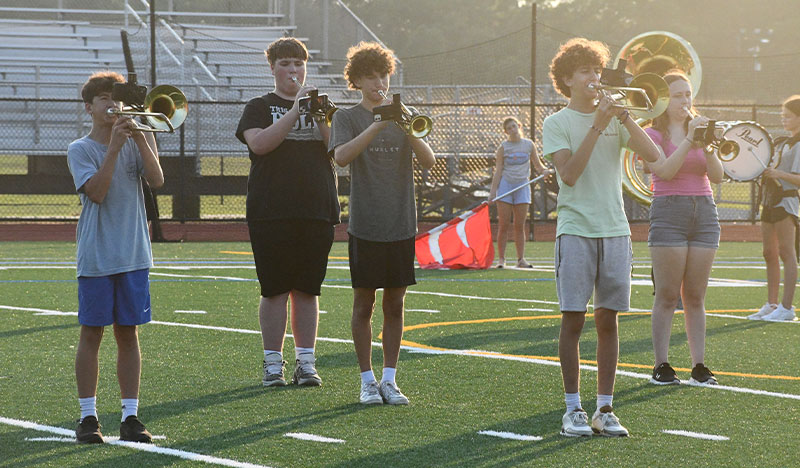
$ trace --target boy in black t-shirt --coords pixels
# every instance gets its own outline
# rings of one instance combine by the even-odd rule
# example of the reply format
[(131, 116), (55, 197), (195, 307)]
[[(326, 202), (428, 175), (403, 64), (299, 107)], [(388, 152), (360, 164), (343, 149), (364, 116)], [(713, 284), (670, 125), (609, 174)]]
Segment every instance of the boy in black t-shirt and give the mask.
[(251, 243), (261, 290), (259, 317), (264, 353), (263, 386), (286, 386), (282, 351), (287, 322), (287, 303), (291, 296), (291, 320), (295, 346), (296, 362), (292, 382), (299, 385), (320, 386), (321, 380), (315, 368), (314, 350), (319, 312), (318, 298), (327, 267), (327, 258), (332, 246), (334, 227), (339, 221), (339, 208), (334, 167), (326, 147), (330, 131), (324, 122), (316, 122), (309, 113), (300, 108), (299, 100), (315, 87), (304, 85), (308, 52), (304, 45), (295, 38), (281, 38), (270, 44), (266, 53), (275, 81), (274, 91), (247, 102), (236, 132), (237, 138), (248, 146), (251, 165), (248, 181), (246, 213)]

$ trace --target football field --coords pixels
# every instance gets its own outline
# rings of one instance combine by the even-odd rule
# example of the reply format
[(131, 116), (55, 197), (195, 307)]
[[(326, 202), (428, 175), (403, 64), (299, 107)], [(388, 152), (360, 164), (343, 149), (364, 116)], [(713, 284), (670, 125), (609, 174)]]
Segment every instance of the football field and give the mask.
[[(717, 255), (707, 296), (707, 364), (719, 380), (719, 387), (649, 385), (653, 362), (649, 312), (653, 300), (647, 244), (635, 243), (631, 311), (620, 314), (620, 355), (614, 402), (615, 413), (632, 434), (627, 438), (562, 438), (559, 433), (564, 406), (557, 347), (559, 319), (550, 242), (528, 243), (526, 255), (534, 270), (417, 271), (417, 284), (407, 293), (404, 340), (396, 381), (410, 400), (410, 406), (363, 406), (358, 403), (359, 373), (350, 332), (351, 296), (346, 243), (334, 243), (321, 299), (316, 364), (324, 386), (264, 388), (261, 383), (261, 344), (257, 313), (259, 289), (248, 243), (154, 243), (155, 266), (150, 273), (153, 321), (141, 327), (142, 371), (139, 416), (156, 439), (152, 445), (119, 442), (120, 404), (115, 368), (116, 352), (112, 330), (107, 330), (101, 347), (98, 413), (108, 444), (87, 447), (73, 442), (78, 411), (73, 362), (79, 333), (74, 243), (0, 243), (0, 466), (93, 467), (161, 466), (324, 467), (693, 466), (798, 467), (800, 408), (800, 322), (768, 323), (744, 319), (766, 301), (765, 271), (758, 243), (723, 243)], [(583, 407), (591, 414), (595, 409), (596, 379), (595, 357), (596, 335), (591, 318), (587, 318), (581, 343)], [(686, 383), (691, 365), (681, 312), (674, 318), (669, 361)], [(380, 379), (382, 314), (378, 305), (373, 321), (373, 366)], [(284, 351), (289, 376), (293, 368), (294, 345), (289, 328)]]

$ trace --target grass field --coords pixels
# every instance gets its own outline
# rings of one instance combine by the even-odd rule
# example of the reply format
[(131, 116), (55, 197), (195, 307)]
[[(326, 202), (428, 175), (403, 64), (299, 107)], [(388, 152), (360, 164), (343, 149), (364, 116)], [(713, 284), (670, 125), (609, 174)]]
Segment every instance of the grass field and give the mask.
[[(797, 466), (800, 418), (799, 323), (763, 323), (742, 319), (764, 302), (766, 293), (759, 244), (723, 244), (718, 254), (707, 298), (707, 363), (722, 384), (715, 388), (650, 385), (647, 380), (652, 369), (649, 308), (652, 304), (647, 245), (636, 243), (632, 311), (620, 315), (620, 364), (614, 400), (615, 412), (632, 433), (628, 439), (569, 439), (558, 436), (564, 407), (557, 348), (559, 321), (552, 267), (552, 243), (530, 243), (526, 255), (538, 267), (533, 271), (420, 271), (406, 299), (406, 327), (397, 380), (412, 403), (407, 407), (363, 407), (358, 404), (359, 376), (349, 328), (351, 304), (346, 244), (335, 243), (322, 296), (317, 355), (322, 388), (264, 388), (261, 384), (261, 348), (257, 317), (258, 286), (247, 243), (154, 244), (155, 267), (151, 271), (153, 322), (140, 328), (143, 364), (139, 415), (157, 439), (153, 446), (129, 445), (80, 446), (71, 441), (78, 412), (73, 366), (78, 333), (74, 243), (0, 243), (0, 466), (97, 467), (157, 466), (385, 467), (628, 466)], [(102, 345), (98, 409), (105, 436), (118, 435), (120, 404), (115, 374), (115, 346), (110, 329)], [(582, 400), (590, 414), (595, 410), (595, 333), (588, 319), (582, 342)], [(681, 314), (675, 317), (669, 358), (681, 378), (688, 381), (690, 361)], [(374, 367), (380, 377), (381, 357), (378, 335), (382, 321), (380, 311), (374, 319)], [(284, 355), (293, 356), (293, 340), (287, 337)], [(312, 441), (290, 437), (298, 433), (316, 436)]]

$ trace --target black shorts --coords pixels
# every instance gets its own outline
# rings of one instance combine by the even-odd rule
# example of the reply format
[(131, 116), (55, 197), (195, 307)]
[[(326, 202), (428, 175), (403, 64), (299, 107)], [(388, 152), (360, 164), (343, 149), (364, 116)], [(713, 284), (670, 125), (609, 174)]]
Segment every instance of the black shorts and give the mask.
[(351, 279), (353, 288), (366, 288), (371, 289), (404, 287), (416, 284), (414, 270), (415, 238), (392, 242), (377, 242), (361, 239), (349, 234), (348, 244)]
[(248, 221), (249, 233), (262, 297), (270, 297), (296, 290), (319, 297), (321, 285), (325, 277), (328, 259), (334, 237), (334, 226), (327, 221), (298, 219), (300, 220), (264, 220)]
[(797, 218), (789, 213), (782, 207), (778, 206), (779, 207), (763, 207), (760, 219), (762, 222), (771, 223), (776, 223), (790, 216), (796, 219)]

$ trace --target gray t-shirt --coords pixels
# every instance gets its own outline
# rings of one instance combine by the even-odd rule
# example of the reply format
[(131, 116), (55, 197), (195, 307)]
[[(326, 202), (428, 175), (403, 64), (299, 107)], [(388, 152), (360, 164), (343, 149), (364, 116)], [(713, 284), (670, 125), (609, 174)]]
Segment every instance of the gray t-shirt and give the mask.
[[(800, 174), (800, 143), (789, 144), (787, 141), (778, 150), (781, 157), (780, 161), (776, 169), (793, 174)], [(800, 200), (796, 197), (785, 197), (775, 206), (784, 208), (786, 212), (798, 216), (800, 213)], [(781, 184), (782, 190), (797, 190), (799, 187), (784, 180), (775, 179)]]
[(72, 142), (68, 148), (68, 163), (82, 206), (77, 228), (77, 276), (96, 277), (152, 268), (152, 256), (143, 195), (140, 178), (143, 173), (143, 163), (137, 146), (131, 137), (124, 144), (118, 156), (107, 195), (101, 204), (94, 203), (83, 191), (83, 186), (100, 168), (104, 160), (108, 147), (86, 136)]
[(506, 140), (502, 142), (503, 154), (503, 169), (502, 178), (513, 185), (517, 185), (527, 182), (530, 177), (530, 165), (531, 157), (534, 151), (533, 141), (523, 138), (516, 142)]
[[(413, 175), (412, 151), (407, 134), (396, 125), (390, 124), (371, 141), (366, 149), (350, 163), (349, 233), (357, 238), (378, 242), (391, 242), (408, 239), (415, 236), (417, 227)], [(354, 139), (373, 123), (373, 113), (360, 105), (338, 110), (334, 115), (329, 144), (329, 151)]]

